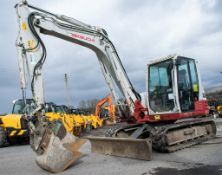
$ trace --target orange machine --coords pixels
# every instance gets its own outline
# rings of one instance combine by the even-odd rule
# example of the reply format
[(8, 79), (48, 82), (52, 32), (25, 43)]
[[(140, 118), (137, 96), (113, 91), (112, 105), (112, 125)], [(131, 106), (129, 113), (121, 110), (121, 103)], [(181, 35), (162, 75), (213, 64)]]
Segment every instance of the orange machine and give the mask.
[(97, 103), (96, 108), (95, 115), (101, 117), (101, 107), (106, 103), (108, 103), (108, 106), (103, 109), (107, 109), (108, 110), (109, 118), (112, 122), (116, 122), (115, 111), (115, 107), (112, 102), (112, 98), (111, 95), (108, 95), (108, 96), (102, 99)]

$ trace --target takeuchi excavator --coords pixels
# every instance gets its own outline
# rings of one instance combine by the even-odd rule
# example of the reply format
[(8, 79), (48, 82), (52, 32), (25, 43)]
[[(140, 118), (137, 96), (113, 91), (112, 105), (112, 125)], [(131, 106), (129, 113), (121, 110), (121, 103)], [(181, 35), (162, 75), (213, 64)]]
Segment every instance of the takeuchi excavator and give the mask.
[(215, 136), (216, 132), (215, 122), (205, 117), (208, 113), (206, 101), (197, 64), (194, 59), (177, 55), (173, 55), (154, 61), (147, 65), (146, 80), (146, 91), (142, 93), (138, 93), (134, 88), (121, 62), (120, 58), (114, 45), (109, 38), (107, 32), (103, 29), (99, 27), (89, 25), (67, 16), (55, 14), (28, 4), (26, 0), (22, 0), (15, 6), (19, 24), (19, 32), (16, 44), (18, 53), (21, 89), (25, 100), (26, 88), (28, 83), (27, 79), (30, 79), (31, 90), (35, 104), (34, 110), (23, 115), (23, 118), (27, 120), (30, 128), (31, 147), (37, 154), (36, 161), (39, 166), (44, 169), (53, 172), (57, 172), (62, 171), (67, 168), (81, 156), (81, 153), (77, 151), (84, 141), (73, 136), (66, 131), (62, 123), (58, 121), (49, 122), (44, 115), (44, 100), (42, 70), (46, 57), (46, 49), (42, 40), (40, 34), (50, 35), (76, 44), (90, 49), (96, 53), (102, 72), (116, 104), (127, 117), (131, 124), (115, 131), (110, 135), (113, 137), (93, 137), (89, 138), (92, 146), (92, 151), (106, 154), (150, 160), (152, 148), (163, 152), (172, 152), (204, 141)]

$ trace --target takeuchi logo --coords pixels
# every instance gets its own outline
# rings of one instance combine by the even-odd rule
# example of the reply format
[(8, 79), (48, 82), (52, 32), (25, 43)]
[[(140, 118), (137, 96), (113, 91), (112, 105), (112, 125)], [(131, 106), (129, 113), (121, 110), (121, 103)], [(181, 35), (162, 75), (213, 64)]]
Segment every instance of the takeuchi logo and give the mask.
[(80, 39), (91, 42), (95, 42), (95, 39), (82, 35), (77, 34), (73, 33), (70, 35), (74, 38)]

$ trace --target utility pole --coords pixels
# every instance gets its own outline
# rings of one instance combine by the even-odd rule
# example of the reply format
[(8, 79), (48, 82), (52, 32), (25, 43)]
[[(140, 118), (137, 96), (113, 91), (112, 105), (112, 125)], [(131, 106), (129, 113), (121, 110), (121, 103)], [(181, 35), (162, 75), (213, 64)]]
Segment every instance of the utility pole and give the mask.
[(68, 85), (68, 75), (65, 73), (64, 75), (65, 87), (67, 99), (67, 102), (68, 106), (71, 106), (72, 102), (71, 103), (71, 98)]

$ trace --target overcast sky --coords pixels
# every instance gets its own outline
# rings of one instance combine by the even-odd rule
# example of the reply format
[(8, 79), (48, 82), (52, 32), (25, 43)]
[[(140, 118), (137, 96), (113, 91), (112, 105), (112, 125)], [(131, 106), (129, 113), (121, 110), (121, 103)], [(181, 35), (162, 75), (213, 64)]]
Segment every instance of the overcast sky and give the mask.
[[(182, 1), (170, 0), (110, 0), (35, 0), (29, 0), (28, 3), (58, 14), (64, 14), (89, 24), (102, 27), (108, 32), (110, 38), (116, 47), (127, 72), (135, 88), (140, 92), (145, 91), (145, 73), (146, 65), (151, 60), (171, 54), (175, 53), (197, 59), (200, 67), (204, 87), (210, 87), (217, 86), (222, 84), (222, 50), (222, 1), (218, 0), (186, 0)], [(47, 60), (44, 66), (44, 74), (45, 96), (46, 100), (55, 102), (61, 104), (66, 102), (64, 79), (64, 73), (67, 73), (69, 77), (69, 85), (74, 106), (82, 99), (102, 98), (110, 92), (101, 73), (97, 58), (92, 51), (74, 44), (51, 37), (42, 35), (47, 51)], [(0, 49), (1, 53), (0, 58), (0, 113), (10, 112), (12, 107), (12, 100), (21, 98), (21, 93), (19, 87), (19, 83), (17, 54), (15, 46), (15, 40), (17, 36), (18, 28), (17, 20), (14, 6), (18, 0), (2, 0), (0, 8), (0, 31)]]

